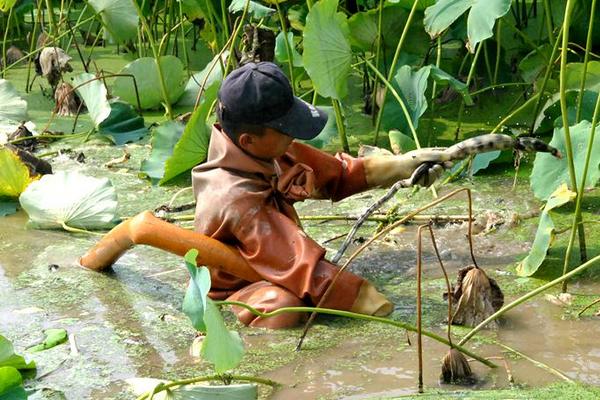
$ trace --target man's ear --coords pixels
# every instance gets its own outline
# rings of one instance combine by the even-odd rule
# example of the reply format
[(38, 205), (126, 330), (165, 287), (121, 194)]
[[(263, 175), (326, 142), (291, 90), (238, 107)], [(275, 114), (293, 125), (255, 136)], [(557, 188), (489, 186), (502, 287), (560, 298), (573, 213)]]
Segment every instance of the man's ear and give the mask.
[(250, 145), (253, 143), (253, 138), (251, 134), (245, 133), (243, 133), (238, 136), (238, 143), (241, 148), (245, 149)]

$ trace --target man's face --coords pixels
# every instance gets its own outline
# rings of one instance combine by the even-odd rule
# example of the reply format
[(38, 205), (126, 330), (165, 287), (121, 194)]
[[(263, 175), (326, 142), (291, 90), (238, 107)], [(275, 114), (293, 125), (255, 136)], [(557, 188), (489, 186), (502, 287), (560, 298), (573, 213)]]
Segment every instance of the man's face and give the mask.
[(265, 133), (261, 136), (253, 134), (243, 133), (239, 138), (240, 147), (253, 156), (268, 161), (281, 156), (285, 153), (292, 142), (293, 138), (271, 128), (265, 128)]

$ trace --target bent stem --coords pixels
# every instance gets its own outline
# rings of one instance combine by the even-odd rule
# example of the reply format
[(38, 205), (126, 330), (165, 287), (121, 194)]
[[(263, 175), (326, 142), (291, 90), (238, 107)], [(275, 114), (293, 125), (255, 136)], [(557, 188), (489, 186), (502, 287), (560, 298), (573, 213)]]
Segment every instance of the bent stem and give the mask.
[[(478, 60), (482, 45), (485, 43), (481, 41), (477, 46), (473, 59), (471, 63), (470, 69), (465, 83), (468, 91), (469, 86)], [(458, 139), (462, 122), (462, 118), (464, 111), (465, 103), (463, 98), (459, 108), (458, 119), (455, 134), (454, 140), (457, 141)]]
[(463, 345), (469, 340), (478, 332), (486, 326), (489, 322), (493, 321), (515, 307), (525, 302), (548, 289), (593, 266), (600, 262), (600, 255), (595, 257), (564, 275), (520, 297), (507, 305), (504, 306), (499, 310), (487, 318), (474, 328), (466, 335), (461, 340), (458, 344)]
[[(375, 322), (393, 326), (413, 332), (417, 332), (417, 328), (410, 324), (382, 317), (355, 313), (349, 311), (345, 311), (325, 308), (313, 307), (283, 307), (271, 312), (262, 312), (248, 304), (236, 301), (213, 301), (218, 305), (226, 305), (242, 307), (249, 311), (253, 314), (262, 318), (267, 318), (290, 312), (297, 312), (306, 313), (310, 312), (331, 315)], [(456, 349), (480, 362), (485, 365), (491, 368), (496, 368), (497, 365), (486, 359), (463, 347), (455, 346)], [(434, 340), (444, 344), (449, 345), (448, 340), (430, 331), (423, 330), (422, 334)]]
[(573, 380), (560, 371), (550, 366), (532, 358), (524, 354), (519, 351), (504, 344), (499, 342), (495, 342), (495, 344), (516, 355), (530, 362), (536, 366), (549, 372), (564, 380), (569, 383), (575, 383)]
[[(222, 380), (224, 376), (222, 375), (212, 375), (208, 376), (203, 376), (197, 377), (165, 383), (160, 383), (151, 391), (144, 393), (135, 400), (141, 400), (150, 399), (154, 395), (170, 388), (177, 386), (182, 386), (200, 382), (203, 382), (215, 380)], [(253, 376), (235, 375), (227, 375), (227, 378), (234, 381), (242, 381), (256, 383), (275, 387), (280, 385), (276, 382), (271, 380)]]

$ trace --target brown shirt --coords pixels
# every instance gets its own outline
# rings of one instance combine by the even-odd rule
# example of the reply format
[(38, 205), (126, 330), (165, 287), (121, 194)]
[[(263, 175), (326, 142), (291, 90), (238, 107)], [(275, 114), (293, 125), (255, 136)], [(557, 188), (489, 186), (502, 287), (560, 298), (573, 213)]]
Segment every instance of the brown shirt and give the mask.
[[(253, 269), (266, 280), (286, 288), (309, 304), (316, 304), (339, 268), (324, 259), (325, 251), (302, 230), (292, 203), (310, 198), (339, 200), (367, 188), (362, 161), (345, 154), (330, 155), (304, 144), (293, 142), (285, 155), (271, 162), (267, 162), (253, 157), (241, 150), (215, 125), (212, 131), (207, 161), (192, 170), (193, 189), (196, 199), (195, 230), (237, 247)], [(350, 309), (364, 279), (345, 271), (336, 284), (334, 290), (323, 307)], [(211, 270), (211, 298), (225, 298), (250, 283), (232, 275), (216, 270)]]

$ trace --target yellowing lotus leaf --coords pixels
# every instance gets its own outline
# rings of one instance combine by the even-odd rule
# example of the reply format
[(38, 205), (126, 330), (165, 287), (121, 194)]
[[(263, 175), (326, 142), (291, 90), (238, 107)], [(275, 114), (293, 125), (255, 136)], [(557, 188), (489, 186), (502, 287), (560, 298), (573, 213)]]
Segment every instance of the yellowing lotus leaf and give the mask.
[(35, 178), (30, 177), (29, 171), (26, 165), (20, 160), (18, 156), (8, 149), (4, 148), (0, 148), (0, 197), (17, 198), (28, 186)]

